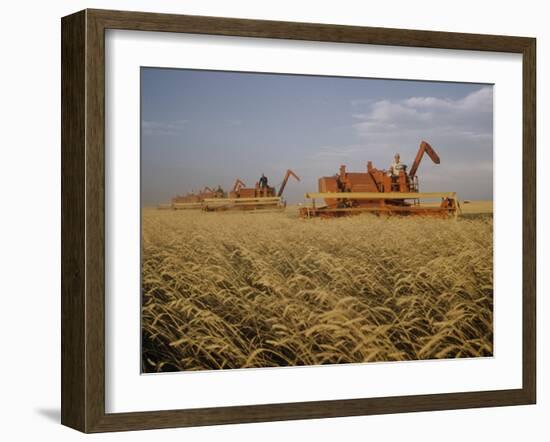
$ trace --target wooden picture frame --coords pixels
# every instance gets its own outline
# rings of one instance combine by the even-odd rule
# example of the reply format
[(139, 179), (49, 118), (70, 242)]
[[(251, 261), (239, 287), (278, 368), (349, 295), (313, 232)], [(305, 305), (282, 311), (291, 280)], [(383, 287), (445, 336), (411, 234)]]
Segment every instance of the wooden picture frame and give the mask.
[[(61, 416), (62, 424), (84, 432), (98, 432), (316, 418), (528, 404), (534, 404), (536, 399), (536, 137), (536, 42), (533, 38), (301, 23), (99, 10), (85, 10), (62, 18), (62, 405)], [(105, 410), (105, 185), (105, 29), (155, 31), (298, 40), (517, 53), (523, 57), (523, 325), (523, 386), (519, 389), (275, 404), (108, 414)]]

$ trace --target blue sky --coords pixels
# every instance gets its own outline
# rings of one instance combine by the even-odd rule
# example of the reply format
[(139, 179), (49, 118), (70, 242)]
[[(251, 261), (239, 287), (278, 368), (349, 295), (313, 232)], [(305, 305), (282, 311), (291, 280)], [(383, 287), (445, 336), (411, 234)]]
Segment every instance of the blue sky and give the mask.
[(301, 182), (290, 181), (284, 193), (290, 203), (302, 202), (305, 191), (317, 191), (317, 177), (335, 175), (340, 164), (345, 164), (349, 171), (365, 171), (367, 160), (372, 160), (375, 167), (387, 168), (398, 151), (403, 162), (410, 165), (422, 140), (428, 141), (440, 155), (441, 165), (435, 165), (426, 157), (418, 172), (421, 191), (456, 191), (461, 199), (492, 199), (493, 90), (491, 85), (456, 83), (230, 72), (151, 68), (141, 68), (142, 178), (142, 204), (147, 206), (170, 200), (173, 195), (219, 185), (227, 190), (238, 176), (249, 186), (253, 186), (262, 172), (268, 177), (271, 185), (279, 184), (287, 168), (291, 168), (302, 178)]

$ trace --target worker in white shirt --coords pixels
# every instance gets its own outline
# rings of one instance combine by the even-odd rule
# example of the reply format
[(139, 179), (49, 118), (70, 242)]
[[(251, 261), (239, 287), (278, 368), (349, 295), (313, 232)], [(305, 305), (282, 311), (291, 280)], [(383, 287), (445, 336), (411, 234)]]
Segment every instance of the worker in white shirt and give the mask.
[(396, 153), (394, 157), (394, 161), (391, 165), (388, 171), (388, 175), (394, 177), (398, 177), (401, 170), (405, 170), (407, 166), (404, 164), (400, 162), (400, 157), (399, 153)]

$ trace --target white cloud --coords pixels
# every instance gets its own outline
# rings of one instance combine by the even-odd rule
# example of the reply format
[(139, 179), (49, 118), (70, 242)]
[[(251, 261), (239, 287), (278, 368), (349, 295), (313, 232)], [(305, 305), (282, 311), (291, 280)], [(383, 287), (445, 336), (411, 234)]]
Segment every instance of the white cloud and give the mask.
[(433, 110), (458, 111), (482, 112), (486, 113), (492, 111), (492, 87), (484, 87), (470, 94), (463, 98), (457, 100), (436, 98), (434, 97), (412, 97), (404, 100), (404, 103), (412, 108)]
[(478, 139), (492, 135), (492, 87), (484, 87), (460, 99), (444, 99), (433, 97), (412, 97), (396, 101), (384, 100), (377, 101), (370, 105), (368, 112), (353, 115), (358, 122), (353, 125), (355, 129), (361, 138), (378, 137), (397, 132), (413, 137), (435, 133), (439, 135), (456, 136)]
[(373, 99), (365, 98), (361, 98), (359, 99), (355, 99), (351, 100), (351, 105), (354, 106), (360, 106), (369, 105), (373, 103), (374, 101)]
[(355, 100), (351, 104), (356, 112), (351, 115), (354, 121), (352, 125), (357, 142), (339, 146), (326, 146), (318, 149), (312, 160), (335, 172), (338, 164), (345, 164), (353, 171), (363, 170), (367, 161), (371, 160), (376, 168), (387, 168), (397, 152), (401, 154), (402, 161), (410, 165), (422, 140), (429, 141), (441, 158), (441, 165), (434, 165), (426, 158), (418, 172), (422, 191), (437, 191), (441, 190), (456, 191), (462, 196), (473, 199), (479, 198), (486, 199), (492, 195), (493, 159), (493, 92), (490, 86), (481, 88), (465, 97), (454, 99), (445, 99), (427, 96), (417, 96), (394, 100), (365, 101)]
[(146, 120), (142, 120), (142, 130), (144, 135), (164, 135), (169, 136), (178, 135), (182, 131), (184, 127), (189, 121), (187, 120), (180, 120), (168, 122), (162, 122)]

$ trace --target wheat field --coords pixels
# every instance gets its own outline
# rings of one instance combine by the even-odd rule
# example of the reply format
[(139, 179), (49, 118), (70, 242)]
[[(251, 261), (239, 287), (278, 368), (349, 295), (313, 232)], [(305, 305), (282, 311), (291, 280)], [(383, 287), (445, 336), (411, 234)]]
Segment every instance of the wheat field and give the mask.
[(493, 351), (493, 264), (492, 215), (448, 221), (428, 218), (380, 218), (370, 215), (324, 220), (300, 220), (295, 211), (288, 208), (282, 213), (214, 213), (142, 209), (142, 371), (147, 373), (172, 371), (308, 365), (491, 356)]

